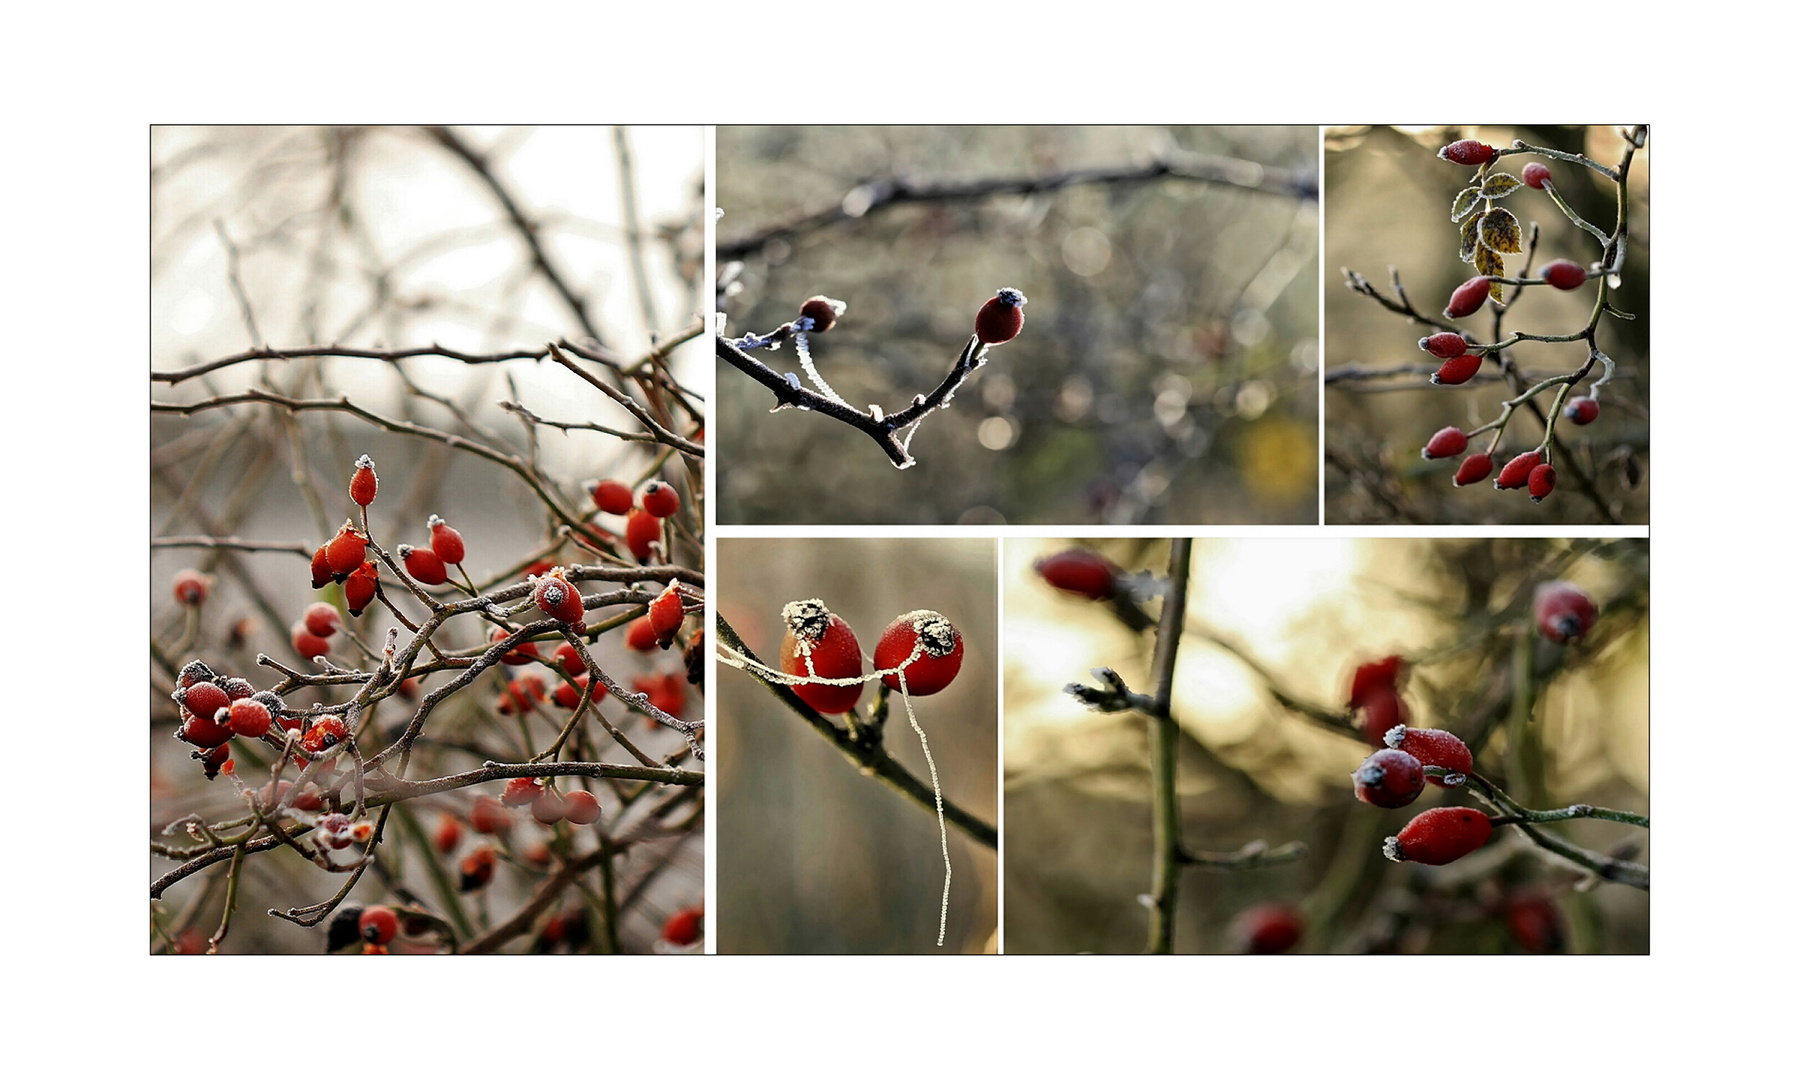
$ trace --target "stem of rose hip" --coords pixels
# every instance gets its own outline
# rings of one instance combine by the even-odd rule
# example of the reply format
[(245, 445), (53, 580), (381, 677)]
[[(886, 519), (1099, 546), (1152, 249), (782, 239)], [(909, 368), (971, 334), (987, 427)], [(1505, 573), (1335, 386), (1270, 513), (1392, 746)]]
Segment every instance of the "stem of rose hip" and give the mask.
[[(1529, 145), (1521, 140), (1515, 140), (1511, 148), (1496, 148), (1495, 160), (1502, 156), (1529, 153), (1577, 164), (1591, 169), (1616, 182), (1622, 180), (1622, 173), (1596, 162), (1582, 154)], [(1629, 146), (1627, 152), (1627, 160), (1632, 150)]]
[(1545, 192), (1564, 215), (1574, 224), (1596, 238), (1603, 246), (1609, 244), (1611, 238), (1602, 230), (1583, 219), (1573, 208), (1569, 206), (1556, 189), (1553, 183), (1546, 182), (1543, 188)]

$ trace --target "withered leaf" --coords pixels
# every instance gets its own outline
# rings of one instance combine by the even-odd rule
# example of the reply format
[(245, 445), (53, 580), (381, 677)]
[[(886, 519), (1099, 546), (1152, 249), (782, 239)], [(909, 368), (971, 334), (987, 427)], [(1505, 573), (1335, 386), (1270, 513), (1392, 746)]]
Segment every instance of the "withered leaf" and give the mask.
[(1511, 213), (1497, 206), (1481, 217), (1480, 238), (1482, 244), (1498, 253), (1515, 254), (1522, 252), (1520, 228), (1516, 219)]

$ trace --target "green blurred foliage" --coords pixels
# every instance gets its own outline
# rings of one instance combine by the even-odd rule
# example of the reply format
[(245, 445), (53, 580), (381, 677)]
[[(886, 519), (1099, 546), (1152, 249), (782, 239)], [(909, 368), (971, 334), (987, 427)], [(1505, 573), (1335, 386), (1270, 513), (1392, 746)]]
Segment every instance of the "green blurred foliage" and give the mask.
[[(717, 940), (720, 953), (934, 953), (944, 871), (935, 815), (860, 771), (750, 675), (720, 665), (716, 725), (709, 738), (718, 789)], [(850, 624), (867, 659), (892, 618), (923, 606), (946, 614), (965, 637), (964, 664), (951, 687), (913, 702), (946, 797), (991, 824), (998, 810), (997, 613), (994, 543), (986, 540), (720, 540), (716, 593), (721, 614), (765, 663), (778, 665), (784, 603), (817, 597)], [(992, 952), (995, 947), (998, 888), (996, 853), (949, 830), (953, 874), (945, 952)], [(889, 754), (927, 784), (931, 775), (898, 695), (893, 695), (884, 737)], [(871, 686), (858, 703), (865, 717), (874, 692)]]
[[(1353, 666), (1396, 652), (1415, 660), (1405, 693), (1414, 726), (1447, 729), (1470, 741), (1479, 771), (1529, 806), (1546, 809), (1580, 802), (1648, 813), (1648, 545), (1645, 541), (1461, 540), (1315, 540), (1199, 541), (1190, 596), (1190, 619), (1237, 641), (1270, 673), (1268, 682), (1193, 629), (1180, 644), (1174, 712), (1183, 733), (1177, 776), (1184, 843), (1193, 851), (1232, 852), (1253, 841), (1308, 843), (1308, 855), (1289, 865), (1228, 872), (1184, 870), (1174, 942), (1179, 952), (1243, 952), (1233, 920), (1253, 905), (1276, 902), (1297, 908), (1307, 925), (1299, 953), (1516, 953), (1528, 951), (1506, 926), (1508, 905), (1548, 900), (1567, 952), (1647, 953), (1649, 894), (1611, 882), (1580, 890), (1578, 869), (1547, 859), (1508, 828), (1477, 853), (1442, 868), (1389, 863), (1381, 841), (1431, 805), (1478, 805), (1471, 796), (1430, 788), (1411, 806), (1386, 811), (1356, 801), (1348, 776), (1371, 750), (1360, 736), (1281, 708), (1269, 688), (1329, 710), (1342, 711)], [(1102, 606), (1056, 594), (1031, 570), (1033, 559), (1078, 544), (1097, 549), (1128, 570), (1165, 571), (1166, 541), (1043, 541), (1006, 544), (1005, 951), (1009, 953), (1139, 952), (1144, 948), (1152, 854), (1147, 727), (1141, 715), (1086, 713), (1061, 688), (1100, 664), (1115, 667), (1135, 690), (1146, 685), (1154, 634), (1133, 635)], [(1578, 582), (1602, 603), (1602, 615), (1586, 641), (1566, 650), (1530, 636), (1533, 662), (1556, 672), (1540, 680), (1522, 738), (1507, 727), (1514, 645), (1536, 583), (1559, 577)], [(1588, 820), (1544, 827), (1594, 851), (1633, 841), (1637, 851), (1612, 853), (1645, 862), (1649, 833), (1626, 825)], [(1224, 572), (1304, 599), (1237, 615), (1209, 598)], [(1353, 544), (1355, 570), (1290, 589), (1328, 543)]]
[[(1622, 523), (1647, 523), (1649, 510), (1650, 144), (1637, 152), (1630, 169), (1628, 256), (1615, 304), (1636, 319), (1601, 318), (1598, 346), (1618, 363), (1618, 375), (1601, 392), (1601, 417), (1586, 428), (1559, 422), (1558, 438), (1571, 452), (1558, 461), (1559, 488), (1537, 505), (1521, 492), (1499, 493), (1486, 480), (1460, 489), (1451, 484), (1458, 460), (1423, 461), (1420, 450), (1434, 432), (1449, 425), (1467, 430), (1495, 419), (1510, 392), (1497, 380), (1438, 388), (1423, 376), (1367, 382), (1334, 381), (1331, 373), (1349, 367), (1382, 369), (1437, 362), (1415, 344), (1434, 328), (1415, 324), (1344, 286), (1339, 267), (1361, 273), (1386, 296), (1394, 296), (1387, 268), (1394, 267), (1416, 309), (1438, 318), (1452, 290), (1475, 273), (1458, 258), (1459, 226), (1450, 220), (1451, 203), (1474, 171), (1435, 158), (1439, 146), (1469, 136), (1500, 148), (1518, 140), (1618, 165), (1625, 145), (1614, 127), (1483, 127), (1473, 128), (1329, 128), (1325, 146), (1325, 265), (1332, 271), (1325, 290), (1326, 402), (1326, 522), (1335, 523), (1593, 524), (1604, 519), (1564, 464), (1570, 461), (1595, 478), (1597, 490)], [(1586, 265), (1600, 257), (1600, 243), (1568, 220), (1542, 191), (1523, 186), (1498, 203), (1516, 216), (1527, 235), (1533, 222), (1541, 229), (1532, 269), (1561, 257)], [(1586, 325), (1597, 285), (1568, 292), (1532, 287), (1509, 306), (1501, 332), (1571, 333)], [(1517, 176), (1529, 161), (1548, 164), (1557, 189), (1582, 218), (1609, 232), (1616, 219), (1616, 184), (1586, 168), (1531, 155), (1502, 157), (1496, 169)], [(1538, 378), (1569, 373), (1585, 360), (1584, 344), (1523, 342), (1510, 350), (1522, 370)], [(1523, 408), (1510, 422), (1498, 461), (1536, 446), (1544, 427)], [(1456, 325), (1478, 342), (1496, 341), (1492, 306)], [(1524, 255), (1506, 257), (1508, 276), (1518, 276)], [(1577, 394), (1602, 374), (1598, 366)], [(1538, 398), (1548, 410), (1554, 394)]]
[[(905, 204), (775, 241), (720, 269), (729, 336), (768, 331), (794, 317), (802, 300), (823, 293), (849, 305), (836, 329), (810, 338), (817, 367), (839, 393), (860, 409), (874, 402), (891, 414), (940, 383), (972, 329), (975, 311), (1000, 286), (1018, 287), (1028, 296), (1024, 331), (962, 388), (951, 409), (928, 416), (911, 448), (919, 464), (898, 472), (865, 435), (837, 422), (788, 410), (771, 417), (772, 395), (734, 369), (718, 365), (719, 521), (726, 523), (1314, 522), (1317, 518), (1317, 202), (1180, 179), (1070, 185), (1054, 192)], [(1081, 168), (1145, 165), (1168, 153), (1223, 155), (1316, 176), (1316, 128), (834, 127), (719, 128), (720, 244), (846, 200), (874, 177), (938, 183), (1043, 176)], [(755, 355), (779, 371), (798, 371), (792, 346)]]

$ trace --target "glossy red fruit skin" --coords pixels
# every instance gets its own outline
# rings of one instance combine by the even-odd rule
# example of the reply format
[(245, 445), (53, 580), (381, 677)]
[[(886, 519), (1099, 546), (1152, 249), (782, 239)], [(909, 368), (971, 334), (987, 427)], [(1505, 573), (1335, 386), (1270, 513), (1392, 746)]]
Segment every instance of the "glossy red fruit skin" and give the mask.
[(184, 569), (175, 575), (172, 582), (172, 593), (176, 602), (184, 606), (197, 607), (205, 603), (210, 593), (210, 578), (193, 569)]
[(628, 648), (635, 651), (647, 652), (655, 650), (658, 646), (658, 636), (649, 616), (647, 615), (638, 618), (626, 626), (626, 643)]
[(338, 533), (326, 545), (327, 563), (335, 579), (341, 582), (364, 563), (366, 548), (366, 538), (354, 528), (353, 523), (347, 520)]
[[(891, 690), (902, 690), (901, 675), (905, 677), (905, 692), (912, 697), (928, 696), (944, 690), (959, 673), (964, 651), (963, 637), (946, 617), (937, 612), (921, 609), (898, 616), (884, 631), (876, 647), (873, 658), (875, 668), (881, 670), (906, 666), (900, 671), (883, 676), (883, 683)], [(916, 647), (922, 649), (921, 655), (907, 663)]]
[(1431, 377), (1431, 382), (1435, 385), (1458, 385), (1468, 382), (1480, 371), (1483, 359), (1480, 354), (1468, 354), (1445, 361)]
[(633, 497), (631, 487), (614, 478), (592, 482), (588, 489), (590, 495), (598, 509), (605, 513), (622, 516), (630, 513), (633, 508)]
[(1096, 601), (1110, 599), (1116, 594), (1119, 568), (1104, 557), (1092, 551), (1076, 548), (1041, 558), (1034, 565), (1034, 569), (1048, 584), (1062, 592)]
[(390, 908), (380, 905), (365, 908), (358, 922), (359, 933), (364, 941), (376, 945), (385, 945), (393, 940), (398, 933), (399, 925), (398, 918)]
[[(575, 677), (575, 682), (564, 682), (558, 685), (552, 695), (552, 700), (559, 706), (565, 709), (574, 709), (579, 703), (582, 690), (590, 685), (590, 676), (583, 674)], [(594, 696), (597, 699), (605, 694), (603, 685)]]
[(507, 780), (500, 801), (505, 807), (514, 808), (529, 806), (535, 802), (545, 789), (537, 779), (529, 777), (518, 777)]
[(1504, 466), (1494, 482), (1496, 489), (1509, 490), (1526, 487), (1533, 469), (1542, 464), (1542, 454), (1534, 450), (1522, 453), (1513, 458)]
[(1382, 748), (1385, 734), (1394, 727), (1407, 724), (1410, 719), (1410, 709), (1398, 691), (1390, 688), (1380, 688), (1372, 692), (1361, 708), (1362, 715), (1361, 726), (1365, 739), (1371, 747)]
[(1578, 264), (1568, 259), (1558, 259), (1544, 265), (1540, 270), (1540, 277), (1554, 288), (1565, 291), (1579, 288), (1587, 279), (1586, 271)]
[(822, 295), (810, 297), (801, 305), (799, 313), (801, 317), (812, 319), (812, 332), (819, 333), (827, 332), (834, 326), (839, 314), (840, 303)]
[[(791, 602), (783, 608), (783, 620), (787, 627), (780, 650), (781, 671), (792, 676), (814, 675), (825, 678), (850, 678), (862, 675), (862, 658), (855, 634), (846, 622), (815, 600)], [(832, 685), (813, 683), (797, 684), (790, 687), (801, 700), (822, 714), (842, 714), (853, 708), (862, 693), (863, 683)], [(810, 654), (811, 670), (807, 667)]]
[(1520, 178), (1527, 185), (1533, 188), (1541, 190), (1550, 179), (1551, 173), (1548, 167), (1538, 162), (1532, 162), (1525, 165), (1521, 171)]
[(471, 853), (463, 859), (460, 865), (460, 891), (465, 892), (475, 891), (490, 883), (493, 878), (497, 859), (494, 849), (490, 847), (483, 847)]
[(653, 554), (652, 545), (658, 542), (662, 535), (662, 520), (644, 509), (632, 509), (627, 518), (625, 535), (628, 548), (640, 563), (646, 563)]
[(661, 481), (653, 480), (644, 487), (641, 497), (641, 505), (648, 512), (658, 518), (670, 518), (680, 511), (680, 495), (672, 486)]
[(330, 568), (328, 556), (329, 542), (319, 547), (313, 557), (311, 566), (312, 582), (312, 588), (320, 589), (333, 580), (334, 576)]
[(1464, 807), (1439, 807), (1424, 811), (1407, 824), (1396, 837), (1389, 838), (1383, 851), (1393, 861), (1409, 861), (1429, 865), (1445, 865), (1477, 850), (1486, 843), (1492, 832), (1492, 824), (1486, 815), (1475, 809)]
[(1011, 288), (1003, 288), (998, 290), (996, 295), (985, 302), (976, 317), (976, 335), (984, 344), (995, 345), (1010, 341), (1021, 331), (1023, 322), (1022, 309), (1027, 300), (1021, 291)]
[(442, 518), (434, 514), (428, 517), (427, 525), (430, 532), (430, 549), (444, 563), (450, 565), (460, 565), (464, 560), (466, 553), (464, 541), (458, 532), (447, 524)]
[(328, 603), (318, 602), (308, 606), (303, 613), (303, 625), (308, 632), (320, 638), (328, 638), (337, 632), (341, 625), (341, 618), (337, 609)]
[(448, 814), (441, 814), (431, 840), (434, 847), (441, 855), (450, 855), (459, 844), (462, 836), (462, 827), (454, 817)]
[(248, 738), (262, 738), (270, 729), (273, 718), (265, 705), (252, 699), (243, 699), (232, 702), (229, 711), (228, 725), (234, 734)]
[(1489, 281), (1485, 275), (1466, 280), (1454, 290), (1444, 313), (1448, 318), (1463, 318), (1474, 314), (1480, 310), (1488, 300), (1490, 293)]
[(1412, 803), (1424, 789), (1426, 778), (1422, 763), (1413, 755), (1397, 749), (1387, 748), (1375, 752), (1365, 759), (1352, 776), (1355, 795), (1360, 801), (1382, 808), (1397, 808)]
[(1422, 457), (1426, 460), (1433, 460), (1457, 456), (1467, 450), (1468, 442), (1466, 434), (1456, 427), (1452, 426), (1441, 429), (1433, 435), (1422, 450)]
[(599, 819), (601, 809), (595, 796), (586, 790), (577, 789), (570, 792), (563, 800), (563, 810), (566, 820), (575, 825), (588, 825)]
[(435, 552), (428, 548), (424, 549), (414, 548), (410, 545), (402, 544), (395, 549), (408, 575), (421, 585), (431, 586), (442, 585), (448, 580), (448, 572), (444, 562)]
[(569, 624), (582, 621), (585, 611), (581, 595), (576, 587), (568, 581), (561, 567), (552, 569), (547, 575), (538, 579), (532, 594), (534, 602), (546, 614), (564, 624)]
[[(1464, 742), (1452, 733), (1438, 729), (1407, 728), (1397, 731), (1389, 731), (1383, 738), (1387, 746), (1410, 755), (1423, 766), (1435, 766), (1466, 775), (1473, 771), (1472, 753)], [(1425, 780), (1434, 786), (1449, 787), (1440, 777), (1426, 776)]]
[(355, 463), (355, 471), (349, 485), (349, 494), (352, 500), (360, 506), (366, 507), (374, 501), (378, 488), (378, 478), (374, 470), (374, 464), (370, 455), (364, 454)]
[(469, 825), (478, 833), (489, 835), (506, 833), (511, 827), (511, 816), (499, 801), (489, 796), (481, 796), (474, 800), (469, 813)]
[(1467, 339), (1460, 334), (1452, 332), (1441, 332), (1420, 339), (1418, 343), (1420, 348), (1428, 352), (1435, 357), (1445, 360), (1456, 358), (1467, 354)]
[[(523, 640), (501, 656), (501, 662), (508, 666), (521, 666), (534, 662), (540, 655), (535, 643)], [(491, 632), (489, 640), (490, 646), (498, 643), (509, 636), (509, 631), (502, 627), (497, 627)]]
[(1531, 499), (1534, 503), (1541, 502), (1553, 492), (1557, 475), (1554, 468), (1547, 464), (1541, 464), (1532, 469), (1528, 477), (1527, 486)]
[(1524, 951), (1535, 954), (1550, 954), (1564, 951), (1566, 936), (1560, 911), (1552, 901), (1543, 897), (1519, 897), (1508, 901), (1504, 913), (1504, 920), (1510, 936)]
[(1286, 953), (1295, 947), (1304, 935), (1304, 919), (1294, 908), (1282, 903), (1267, 903), (1247, 909), (1233, 920), (1230, 932), (1239, 949), (1246, 953), (1256, 955), (1273, 955)]
[(669, 586), (648, 605), (648, 618), (658, 643), (666, 649), (683, 625), (684, 617), (682, 596), (672, 581)]
[(559, 666), (571, 676), (578, 676), (586, 672), (586, 667), (575, 647), (564, 641), (552, 652), (552, 663)]
[(1586, 425), (1592, 423), (1598, 417), (1600, 410), (1598, 403), (1594, 398), (1585, 396), (1571, 398), (1565, 405), (1563, 414), (1565, 418), (1578, 425)]
[(344, 583), (344, 595), (347, 608), (353, 617), (359, 616), (373, 600), (376, 594), (379, 572), (375, 563), (367, 560), (351, 574)]
[(1597, 605), (1585, 591), (1569, 582), (1557, 580), (1540, 584), (1534, 592), (1534, 618), (1541, 633), (1550, 641), (1561, 645), (1579, 639), (1588, 633), (1597, 618)]
[(1406, 674), (1406, 665), (1402, 656), (1391, 655), (1382, 659), (1359, 665), (1353, 672), (1348, 700), (1348, 704), (1353, 708), (1364, 706), (1379, 692), (1396, 693), (1399, 683)]
[(1483, 452), (1468, 456), (1459, 468), (1454, 479), (1454, 485), (1460, 487), (1479, 482), (1492, 473), (1493, 463), (1492, 456)]
[(1469, 166), (1479, 166), (1495, 159), (1496, 155), (1494, 148), (1475, 139), (1466, 139), (1453, 142), (1441, 148), (1438, 153), (1438, 158), (1458, 164)]
[(704, 910), (696, 906), (679, 910), (671, 915), (665, 922), (662, 932), (662, 939), (680, 947), (691, 945), (698, 940), (704, 927)]

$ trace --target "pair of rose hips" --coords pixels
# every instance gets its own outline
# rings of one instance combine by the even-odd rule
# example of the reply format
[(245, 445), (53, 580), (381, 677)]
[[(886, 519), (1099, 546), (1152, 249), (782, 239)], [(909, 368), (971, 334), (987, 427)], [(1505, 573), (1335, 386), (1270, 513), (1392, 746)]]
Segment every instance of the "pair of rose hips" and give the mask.
[[(800, 698), (819, 713), (836, 714), (851, 711), (862, 694), (863, 658), (854, 632), (844, 620), (827, 609), (821, 600), (813, 599), (785, 604), (781, 615), (786, 628), (780, 650), (782, 672), (791, 676), (832, 680), (856, 679), (840, 686), (824, 682), (800, 682), (791, 687)], [(959, 673), (964, 651), (963, 636), (946, 617), (935, 611), (921, 609), (896, 617), (883, 632), (874, 654), (873, 663), (888, 689), (903, 691), (910, 696), (927, 696), (945, 690)]]
[(535, 820), (546, 825), (553, 825), (562, 820), (578, 825), (591, 824), (599, 818), (601, 812), (597, 799), (592, 793), (582, 789), (571, 790), (567, 795), (562, 795), (553, 787), (535, 778), (519, 777), (508, 781), (499, 800), (503, 806), (517, 808), (528, 807)]
[(631, 488), (622, 482), (614, 479), (588, 481), (585, 487), (600, 512), (627, 517), (624, 532), (627, 547), (640, 563), (648, 562), (654, 553), (654, 546), (662, 540), (663, 520), (677, 515), (680, 508), (680, 496), (674, 487), (659, 480), (653, 480), (646, 484), (635, 500)]
[(312, 561), (312, 586), (318, 590), (333, 581), (343, 583), (346, 605), (353, 616), (359, 616), (376, 595), (379, 572), (375, 562), (366, 559), (367, 537), (355, 527), (354, 522), (347, 519), (336, 535), (317, 550)]
[(432, 586), (445, 584), (448, 580), (448, 567), (461, 565), (466, 555), (466, 547), (459, 533), (434, 513), (428, 518), (427, 525), (430, 533), (429, 546), (425, 548), (416, 548), (408, 544), (399, 544), (395, 550), (410, 577), (421, 585)]
[[(978, 310), (975, 322), (975, 334), (984, 345), (995, 345), (1009, 342), (1021, 332), (1023, 323), (1022, 307), (1028, 302), (1021, 290), (1004, 286)], [(829, 331), (847, 308), (843, 302), (817, 294), (803, 302), (795, 326), (797, 330), (821, 333)]]

